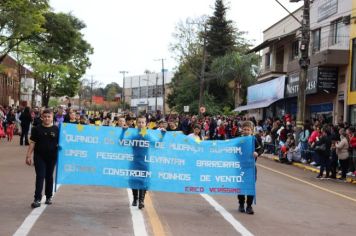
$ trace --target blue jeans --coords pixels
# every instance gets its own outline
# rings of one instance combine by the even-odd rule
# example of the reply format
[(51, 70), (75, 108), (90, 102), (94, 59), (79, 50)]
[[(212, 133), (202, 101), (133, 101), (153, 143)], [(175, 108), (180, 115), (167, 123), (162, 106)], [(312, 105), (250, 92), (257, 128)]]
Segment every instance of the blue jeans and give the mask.
[(300, 142), (301, 146), (300, 145), (301, 151), (301, 158), (305, 160), (307, 160), (307, 152), (306, 152), (308, 149), (308, 143), (306, 142)]

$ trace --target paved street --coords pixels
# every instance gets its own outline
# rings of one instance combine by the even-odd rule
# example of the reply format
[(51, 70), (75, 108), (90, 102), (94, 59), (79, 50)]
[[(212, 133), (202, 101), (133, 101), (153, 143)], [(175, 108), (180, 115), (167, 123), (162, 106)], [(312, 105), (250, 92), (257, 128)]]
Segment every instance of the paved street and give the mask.
[(237, 201), (236, 197), (222, 196), (191, 195), (157, 192), (150, 192), (146, 200), (146, 207), (142, 212), (129, 206), (129, 192), (125, 189), (117, 189), (100, 187), (60, 186), (54, 197), (53, 205), (32, 210), (29, 205), (33, 199), (34, 183), (34, 168), (26, 166), (24, 162), (26, 147), (18, 146), (18, 136), (11, 144), (4, 141), (0, 141), (0, 236), (13, 235), (16, 231), (18, 235), (77, 235), (150, 235), (251, 235), (354, 235), (356, 231), (356, 185), (337, 181), (315, 179), (315, 173), (290, 165), (284, 165), (261, 157), (258, 162), (257, 203), (254, 207), (255, 215), (240, 214), (237, 210)]

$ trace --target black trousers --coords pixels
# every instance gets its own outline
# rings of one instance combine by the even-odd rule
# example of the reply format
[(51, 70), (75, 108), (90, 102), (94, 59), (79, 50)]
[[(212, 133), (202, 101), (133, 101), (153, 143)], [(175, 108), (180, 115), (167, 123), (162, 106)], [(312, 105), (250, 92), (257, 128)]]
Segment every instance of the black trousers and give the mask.
[(34, 162), (36, 174), (36, 178), (35, 193), (34, 197), (35, 201), (43, 199), (42, 198), (42, 193), (44, 181), (45, 181), (45, 194), (47, 198), (48, 198), (52, 197), (53, 193), (53, 174), (57, 159), (56, 157), (43, 157), (36, 155), (34, 155)]
[[(254, 197), (253, 195), (247, 195), (247, 202), (246, 200), (247, 206), (252, 206)], [(245, 203), (245, 195), (238, 195), (238, 200), (240, 205), (244, 205)], [(257, 181), (257, 169), (255, 166), (255, 181)]]
[[(252, 206), (253, 201), (254, 197), (253, 195), (247, 195), (247, 202), (246, 200), (247, 206)], [(245, 195), (238, 195), (238, 200), (240, 205), (244, 205), (245, 203)]]
[(25, 145), (29, 145), (28, 136), (29, 131), (29, 127), (21, 127), (21, 132), (20, 141), (20, 145), (23, 145), (23, 140), (25, 141)]
[(143, 202), (145, 197), (146, 191), (147, 190), (144, 190), (132, 189), (133, 197), (136, 202), (138, 200)]
[(326, 171), (326, 175), (328, 178), (330, 171), (330, 160), (328, 155), (321, 154), (320, 156), (319, 154), (320, 160), (320, 171), (319, 175), (322, 176), (324, 172), (325, 169)]
[(346, 178), (347, 170), (348, 172), (349, 162), (349, 158), (345, 160), (339, 160), (341, 169), (342, 171), (342, 175), (341, 173), (342, 178)]

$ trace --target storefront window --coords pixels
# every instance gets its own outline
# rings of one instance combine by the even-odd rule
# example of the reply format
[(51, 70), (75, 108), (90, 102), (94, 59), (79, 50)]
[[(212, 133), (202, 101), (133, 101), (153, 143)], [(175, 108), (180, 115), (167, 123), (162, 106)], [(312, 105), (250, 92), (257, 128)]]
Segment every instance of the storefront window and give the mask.
[(354, 40), (353, 38), (352, 51), (352, 57), (351, 72), (352, 70), (351, 75), (351, 90), (354, 91), (356, 90), (356, 37)]
[(356, 105), (352, 105), (351, 107), (350, 105), (350, 121), (351, 125), (356, 125)]
[(327, 123), (332, 123), (333, 119), (333, 104), (331, 103), (325, 103), (323, 104), (319, 104), (311, 105), (309, 106), (311, 119), (323, 121)]

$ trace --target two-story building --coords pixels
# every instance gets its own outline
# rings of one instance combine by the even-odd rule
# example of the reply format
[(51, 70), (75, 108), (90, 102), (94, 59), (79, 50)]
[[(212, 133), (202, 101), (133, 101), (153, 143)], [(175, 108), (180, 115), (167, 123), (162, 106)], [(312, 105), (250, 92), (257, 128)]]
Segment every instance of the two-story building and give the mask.
[(349, 107), (348, 112), (349, 110), (349, 120), (351, 124), (355, 125), (356, 123), (356, 1), (352, 1), (352, 8), (350, 20), (350, 63), (348, 69), (348, 84), (347, 103)]
[[(349, 19), (351, 19), (352, 0), (316, 0), (311, 3), (310, 12), (310, 35), (311, 37), (309, 51), (310, 57), (310, 64), (308, 74), (306, 90), (306, 119), (310, 119), (318, 117), (321, 115), (330, 122), (345, 121), (347, 118), (347, 103), (345, 103), (347, 92), (347, 79), (350, 73), (348, 69), (349, 61), (349, 55), (350, 25), (354, 23)], [(263, 89), (263, 83), (268, 87), (267, 81), (273, 80), (281, 76), (285, 76), (285, 82), (284, 97), (278, 96), (273, 100), (267, 100), (273, 103), (263, 103), (266, 99), (262, 96), (258, 97), (260, 104), (251, 111), (250, 106), (256, 104), (256, 100), (251, 105), (249, 101), (246, 107), (237, 107), (236, 111), (249, 110), (249, 113), (260, 119), (267, 117), (280, 117), (288, 113), (295, 116), (297, 112), (297, 98), (299, 87), (299, 78), (300, 68), (299, 64), (301, 31), (300, 33), (303, 7), (292, 13), (299, 21), (299, 22), (290, 15), (284, 18), (264, 31), (264, 42), (252, 49), (251, 52), (262, 52), (261, 71), (258, 77), (259, 87)], [(253, 86), (247, 90), (253, 90)]]
[(34, 81), (35, 80), (31, 79), (32, 72), (23, 66), (17, 63), (15, 59), (8, 55), (7, 54), (0, 64), (0, 104), (8, 106), (17, 105), (30, 105), (31, 103), (32, 93)]
[(163, 73), (149, 73), (141, 75), (129, 76), (124, 78), (123, 91), (123, 98), (126, 103), (130, 104), (130, 108), (131, 112), (138, 114), (145, 111), (148, 113), (154, 113), (158, 110), (162, 111), (164, 104), (166, 113), (170, 112), (167, 103), (163, 104), (164, 103), (163, 96), (163, 85), (165, 89), (165, 96), (167, 99), (167, 94), (169, 94), (169, 85), (173, 77), (173, 73), (166, 71), (164, 73), (164, 84), (163, 81)]

